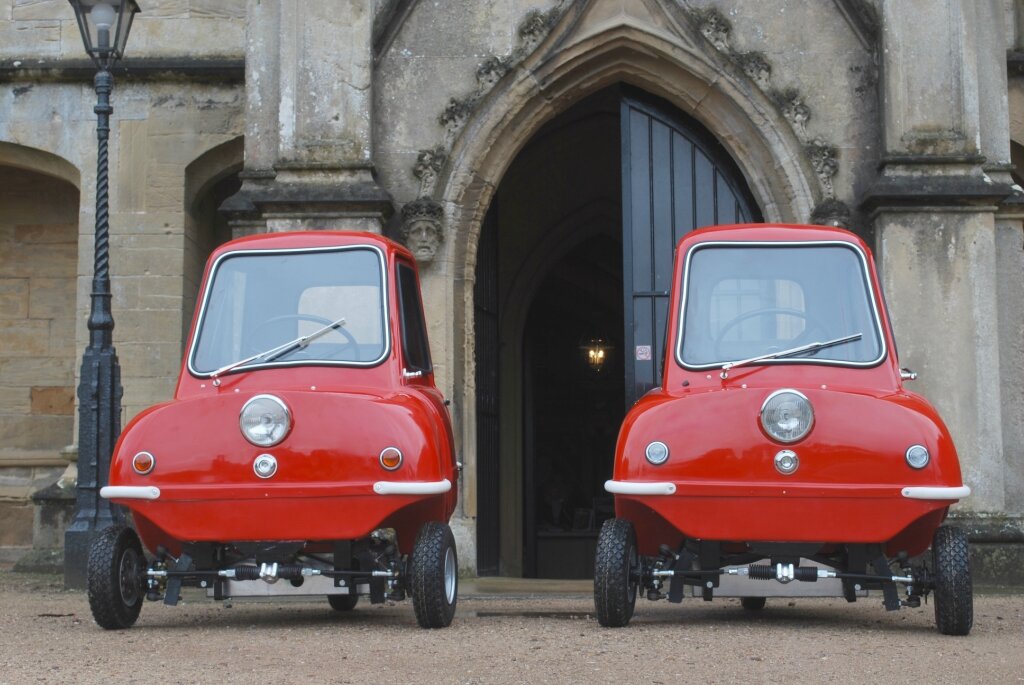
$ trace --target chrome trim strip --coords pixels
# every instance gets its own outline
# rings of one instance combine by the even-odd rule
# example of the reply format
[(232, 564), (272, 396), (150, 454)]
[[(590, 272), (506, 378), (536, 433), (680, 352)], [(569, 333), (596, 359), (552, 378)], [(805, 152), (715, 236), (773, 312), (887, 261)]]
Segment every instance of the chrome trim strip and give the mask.
[(841, 240), (771, 241), (735, 241), (717, 240), (697, 243), (687, 253), (682, 276), (682, 290), (679, 303), (680, 307), (676, 346), (674, 354), (677, 364), (685, 369), (692, 370), (718, 369), (729, 360), (699, 365), (687, 365), (682, 358), (682, 342), (685, 320), (688, 289), (688, 278), (692, 256), (701, 249), (711, 247), (793, 247), (828, 246), (844, 247), (852, 250), (859, 256), (862, 267), (862, 273), (871, 303), (871, 310), (874, 316), (875, 332), (880, 338), (880, 356), (869, 362), (857, 362), (821, 359), (795, 358), (764, 360), (758, 364), (780, 365), (797, 363), (862, 368), (869, 368), (877, 366), (885, 360), (888, 354), (885, 331), (882, 325), (877, 302), (878, 297), (871, 279), (866, 255), (857, 244)]
[[(336, 366), (352, 368), (373, 367), (382, 363), (391, 354), (391, 317), (387, 259), (382, 249), (372, 244), (356, 244), (298, 248), (278, 248), (233, 250), (220, 255), (211, 267), (207, 278), (202, 284), (204, 295), (196, 321), (200, 324), (204, 321), (205, 313), (212, 290), (210, 286), (221, 264), (226, 258), (244, 255), (259, 255), (292, 254), (310, 252), (348, 251), (362, 249), (370, 250), (376, 253), (379, 259), (381, 279), (384, 335), (382, 355), (371, 362), (318, 360), (286, 361), (246, 365), (246, 370), (295, 366)], [(189, 345), (187, 358), (187, 371), (196, 378), (211, 378), (213, 371), (197, 371), (193, 365), (196, 347), (202, 329), (202, 325), (197, 325)]]
[(114, 498), (129, 499), (155, 500), (160, 497), (160, 489), (155, 486), (105, 486), (100, 489), (100, 496), (106, 499), (116, 499)]
[(636, 495), (673, 495), (676, 491), (676, 484), (669, 482), (636, 482), (607, 480), (604, 486), (606, 491), (613, 494)]
[(920, 487), (903, 487), (902, 494), (905, 498), (925, 500), (958, 500), (966, 497), (970, 495), (971, 491), (970, 487), (966, 486), (954, 487), (931, 487), (924, 486)]
[(373, 489), (376, 494), (385, 495), (426, 495), (441, 494), (451, 490), (452, 484), (448, 479), (435, 482), (379, 481), (374, 483)]

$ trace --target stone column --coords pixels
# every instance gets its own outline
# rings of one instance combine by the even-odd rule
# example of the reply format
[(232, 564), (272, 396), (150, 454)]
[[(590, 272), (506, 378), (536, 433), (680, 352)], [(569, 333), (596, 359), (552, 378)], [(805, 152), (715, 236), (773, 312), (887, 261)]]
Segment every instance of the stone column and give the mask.
[(883, 117), (885, 152), (878, 178), (863, 201), (874, 221), (884, 286), (897, 335), (902, 363), (922, 373), (913, 389), (932, 400), (948, 424), (958, 449), (965, 481), (974, 491), (956, 510), (982, 516), (1006, 510), (1003, 440), (995, 211), (1011, 191), (1006, 163), (1008, 159), (1005, 49), (988, 46), (997, 12), (994, 1), (970, 2), (922, 0), (882, 0)]
[(242, 189), (221, 206), (237, 236), (256, 232), (330, 228), (379, 232), (393, 209), (390, 196), (375, 182), (372, 152), (372, 0), (249, 0), (247, 10), (246, 78), (247, 98), (245, 154)]

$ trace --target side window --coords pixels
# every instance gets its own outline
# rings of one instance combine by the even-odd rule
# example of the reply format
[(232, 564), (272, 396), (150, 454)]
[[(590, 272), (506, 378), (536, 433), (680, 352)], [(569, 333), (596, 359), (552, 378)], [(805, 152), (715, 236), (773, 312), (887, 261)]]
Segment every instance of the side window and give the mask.
[(401, 312), (401, 329), (403, 350), (406, 366), (409, 370), (429, 372), (432, 370), (422, 304), (415, 271), (408, 265), (399, 262), (397, 267), (398, 287)]

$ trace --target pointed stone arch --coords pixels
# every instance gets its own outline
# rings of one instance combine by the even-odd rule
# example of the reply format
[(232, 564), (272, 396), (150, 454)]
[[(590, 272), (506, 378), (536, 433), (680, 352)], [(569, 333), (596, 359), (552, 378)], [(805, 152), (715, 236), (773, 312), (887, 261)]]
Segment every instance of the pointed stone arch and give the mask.
[(187, 337), (203, 271), (207, 257), (216, 246), (231, 238), (230, 229), (227, 222), (217, 211), (224, 200), (237, 192), (241, 184), (237, 174), (243, 169), (244, 153), (244, 138), (240, 136), (215, 146), (202, 153), (186, 166), (184, 178), (184, 245), (182, 319), (182, 345), (187, 344)]
[[(444, 204), (450, 237), (444, 260), (437, 260), (448, 288), (448, 321), (472, 321), (476, 250), (483, 221), (499, 182), (519, 151), (548, 121), (588, 95), (621, 82), (659, 96), (704, 125), (719, 140), (739, 166), (767, 222), (807, 222), (823, 193), (802, 141), (771, 98), (730, 58), (715, 50), (675, 6), (655, 0), (628, 3), (598, 0), (570, 6), (531, 52), (473, 99), (472, 109), (465, 111), (431, 189), (432, 196)], [(476, 441), (473, 327), (469, 325), (447, 327), (443, 367), (451, 370), (443, 384), (456, 401), (466, 472), (462, 485), (462, 512), (468, 519), (476, 515)]]

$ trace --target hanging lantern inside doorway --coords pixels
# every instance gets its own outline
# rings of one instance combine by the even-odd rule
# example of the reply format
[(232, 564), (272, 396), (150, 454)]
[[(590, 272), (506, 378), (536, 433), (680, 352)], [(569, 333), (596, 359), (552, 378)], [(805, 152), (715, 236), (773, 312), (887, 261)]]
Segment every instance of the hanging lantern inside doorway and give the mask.
[(598, 373), (602, 371), (609, 359), (611, 351), (614, 347), (602, 336), (598, 335), (585, 336), (580, 344), (580, 349), (583, 355), (587, 368), (593, 372)]

